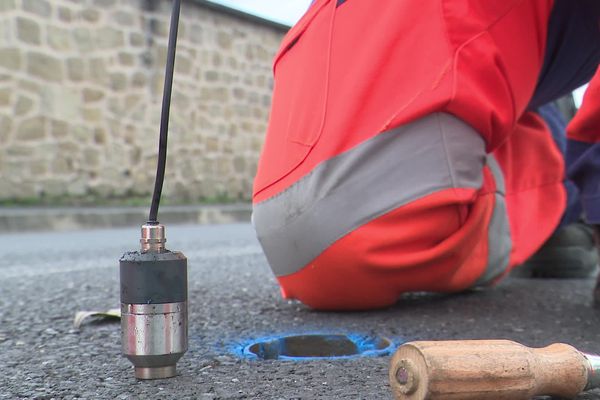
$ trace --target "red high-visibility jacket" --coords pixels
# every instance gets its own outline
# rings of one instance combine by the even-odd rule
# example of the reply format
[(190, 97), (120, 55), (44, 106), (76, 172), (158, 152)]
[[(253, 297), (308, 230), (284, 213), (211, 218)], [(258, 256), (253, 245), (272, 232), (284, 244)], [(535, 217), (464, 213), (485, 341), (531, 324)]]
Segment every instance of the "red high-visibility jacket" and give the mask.
[[(254, 185), (255, 222), (263, 247), (287, 297), (295, 297), (316, 308), (366, 308), (391, 304), (401, 292), (413, 290), (457, 291), (475, 284), (485, 272), (491, 246), (486, 240), (500, 184), (513, 244), (506, 270), (528, 258), (554, 230), (565, 208), (564, 162), (543, 121), (528, 110), (532, 99), (539, 90), (540, 72), (548, 70), (546, 47), (554, 0), (507, 0), (503, 1), (451, 0), (399, 1), (395, 0), (347, 0), (340, 5), (334, 0), (317, 0), (285, 37), (273, 63), (275, 84), (270, 122)], [(320, 192), (318, 182), (304, 192), (300, 186), (319, 169), (374, 141), (384, 133), (438, 113), (454, 116), (478, 133), (483, 140), (485, 151), (496, 159), (502, 177), (494, 176), (489, 165), (484, 168), (481, 187), (447, 187), (423, 196), (386, 213), (357, 221), (353, 228), (322, 246), (323, 250), (306, 264), (278, 268), (278, 258), (270, 255), (268, 242), (294, 225), (294, 236), (281, 246), (290, 246), (290, 255), (306, 241), (318, 241), (314, 232), (325, 228), (315, 225), (298, 228), (299, 224), (322, 199), (330, 198), (348, 177), (336, 177), (336, 182)], [(583, 116), (572, 124), (572, 137), (594, 143), (597, 124), (598, 96), (588, 95)], [(373, 173), (364, 182), (364, 193), (337, 208), (343, 219), (352, 219), (358, 207), (382, 195), (369, 190), (380, 177)], [(451, 204), (462, 204), (457, 221), (450, 213), (434, 211)], [(405, 171), (427, 180), (431, 172), (423, 169)], [(421, 238), (415, 245), (403, 246), (413, 237)], [(276, 203), (276, 213), (259, 212), (266, 209)], [(357, 169), (369, 162), (368, 158), (357, 164)], [(304, 197), (289, 199), (296, 191)]]

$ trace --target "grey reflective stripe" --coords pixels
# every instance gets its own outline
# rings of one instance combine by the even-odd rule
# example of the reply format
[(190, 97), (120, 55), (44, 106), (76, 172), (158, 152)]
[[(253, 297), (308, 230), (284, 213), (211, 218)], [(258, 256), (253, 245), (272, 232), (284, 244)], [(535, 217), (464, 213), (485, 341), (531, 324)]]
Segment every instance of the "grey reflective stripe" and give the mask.
[(503, 173), (500, 166), (492, 154), (488, 154), (486, 159), (486, 163), (492, 174), (494, 178), (496, 187), (496, 192), (504, 196), (505, 196), (506, 192), (506, 186)]
[(505, 198), (506, 188), (503, 174), (501, 169), (494, 157), (490, 154), (487, 158), (487, 164), (491, 171), (494, 177), (496, 185), (495, 204), (491, 220), (488, 229), (488, 261), (486, 270), (483, 275), (479, 278), (475, 286), (483, 286), (491, 283), (498, 277), (504, 273), (508, 267), (509, 263), (510, 254), (512, 250), (512, 242)]
[(468, 125), (449, 114), (436, 113), (409, 124), (382, 133), (339, 155), (320, 164), (311, 172), (282, 193), (254, 206), (253, 221), (266, 256), (275, 274), (281, 276), (295, 273), (308, 264), (333, 243), (353, 230), (386, 213), (410, 202), (438, 191), (450, 188), (480, 188), (482, 184), (482, 169), (485, 162), (484, 140)]

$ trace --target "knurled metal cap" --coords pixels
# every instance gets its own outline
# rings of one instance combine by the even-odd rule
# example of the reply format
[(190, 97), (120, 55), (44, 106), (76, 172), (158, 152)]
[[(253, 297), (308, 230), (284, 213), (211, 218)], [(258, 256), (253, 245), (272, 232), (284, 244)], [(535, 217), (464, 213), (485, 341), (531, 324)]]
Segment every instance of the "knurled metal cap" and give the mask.
[(142, 252), (163, 252), (166, 250), (165, 246), (166, 242), (165, 229), (164, 225), (160, 224), (144, 224), (141, 228), (141, 240), (140, 238), (141, 248)]

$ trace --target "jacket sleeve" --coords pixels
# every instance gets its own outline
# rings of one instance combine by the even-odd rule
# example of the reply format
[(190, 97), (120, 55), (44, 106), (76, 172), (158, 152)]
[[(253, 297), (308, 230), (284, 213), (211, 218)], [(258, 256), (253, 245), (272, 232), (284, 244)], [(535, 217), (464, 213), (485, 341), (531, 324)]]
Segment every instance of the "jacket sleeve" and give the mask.
[(583, 99), (582, 106), (567, 128), (567, 173), (570, 179), (574, 181), (580, 190), (584, 212), (588, 222), (592, 224), (600, 224), (600, 68), (598, 68), (588, 87)]

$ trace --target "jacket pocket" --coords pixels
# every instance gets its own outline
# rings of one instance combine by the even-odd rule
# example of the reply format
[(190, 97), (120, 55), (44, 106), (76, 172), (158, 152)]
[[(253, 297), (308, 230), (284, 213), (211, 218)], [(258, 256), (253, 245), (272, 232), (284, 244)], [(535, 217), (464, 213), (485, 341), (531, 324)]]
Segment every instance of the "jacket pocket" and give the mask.
[(318, 0), (297, 24), (285, 36), (273, 62), (274, 87), (270, 120), (258, 174), (255, 184), (255, 192), (264, 188), (297, 167), (307, 155), (318, 140), (324, 127), (326, 114), (330, 65), (331, 44), (336, 7), (336, 0)]

